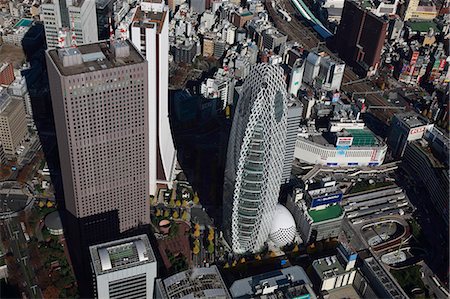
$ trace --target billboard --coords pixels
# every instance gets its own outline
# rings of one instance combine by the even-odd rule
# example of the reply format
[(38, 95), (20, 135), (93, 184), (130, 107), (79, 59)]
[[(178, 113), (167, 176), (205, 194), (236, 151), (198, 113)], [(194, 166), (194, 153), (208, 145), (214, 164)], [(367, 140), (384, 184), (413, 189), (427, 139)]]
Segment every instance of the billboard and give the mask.
[(349, 147), (348, 146), (352, 145), (353, 139), (353, 137), (338, 137), (337, 136), (336, 147), (341, 146), (345, 146)]
[(421, 139), (423, 136), (427, 126), (419, 126), (421, 127), (412, 128), (410, 129), (409, 134), (407, 140), (409, 141)]
[(311, 206), (311, 207), (315, 207), (323, 205), (325, 205), (342, 201), (342, 193), (337, 193), (339, 194), (332, 194), (312, 199)]

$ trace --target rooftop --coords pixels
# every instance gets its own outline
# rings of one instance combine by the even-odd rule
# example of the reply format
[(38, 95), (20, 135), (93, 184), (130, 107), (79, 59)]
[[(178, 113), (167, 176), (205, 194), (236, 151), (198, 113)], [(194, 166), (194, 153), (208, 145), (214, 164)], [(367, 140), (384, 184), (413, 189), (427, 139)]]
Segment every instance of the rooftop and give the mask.
[(389, 294), (391, 298), (395, 299), (399, 299), (408, 298), (408, 297), (403, 290), (386, 270), (382, 266), (374, 257), (369, 257), (364, 259), (364, 263), (367, 267), (373, 274), (372, 275), (382, 284), (385, 289)]
[(226, 286), (217, 267), (214, 265), (210, 267), (196, 268), (178, 273), (163, 280), (158, 280), (157, 282), (158, 286), (163, 293), (165, 293), (165, 297), (173, 299), (183, 298), (183, 299), (206, 298), (214, 298), (221, 299), (232, 298), (229, 294)]
[[(309, 278), (302, 267), (298, 266), (291, 266), (283, 269), (272, 271), (238, 280), (233, 283), (229, 290), (234, 298), (255, 298), (255, 295), (260, 295), (264, 294), (269, 295), (263, 289), (270, 288), (278, 289), (283, 288), (287, 288), (291, 285), (295, 285), (299, 283), (303, 285), (307, 285), (311, 284)], [(299, 291), (305, 294), (309, 293), (304, 289)], [(284, 297), (275, 297), (278, 298), (286, 298)]]
[(162, 29), (163, 24), (165, 20), (167, 11), (147, 11), (149, 12), (144, 11), (139, 7), (138, 7), (134, 16), (132, 26), (135, 27), (150, 28), (154, 28), (156, 25), (157, 32), (160, 33)]
[(378, 140), (377, 139), (371, 131), (367, 129), (346, 129), (347, 132), (353, 137), (352, 146), (373, 146), (378, 144)]
[[(88, 73), (118, 67), (134, 64), (141, 63), (145, 61), (144, 57), (139, 53), (129, 41), (116, 40), (112, 46), (110, 41), (103, 41), (91, 44), (81, 45), (75, 48), (52, 49), (48, 50), (48, 54), (59, 71), (64, 76), (70, 76), (84, 73)], [(113, 50), (128, 47), (129, 52), (128, 55), (115, 55)], [(66, 64), (67, 60), (70, 64)]]
[(101, 244), (92, 246), (89, 248), (94, 269), (96, 275), (104, 274), (112, 271), (116, 271), (127, 268), (136, 266), (142, 264), (151, 263), (156, 261), (154, 254), (147, 236), (145, 235), (141, 235), (132, 237)]
[(429, 32), (427, 31), (431, 28), (435, 31), (433, 32), (437, 32), (439, 31), (437, 25), (432, 21), (412, 21), (410, 22), (406, 22), (405, 25), (410, 28), (413, 32), (421, 32), (419, 33), (425, 32)]
[(400, 120), (403, 124), (410, 128), (412, 128), (424, 126), (428, 124), (428, 122), (424, 117), (413, 111), (407, 111), (409, 112), (404, 112), (396, 114), (395, 115), (396, 118)]
[(308, 213), (314, 222), (320, 222), (328, 220), (339, 217), (343, 214), (343, 211), (340, 205), (336, 204), (337, 205), (332, 205), (322, 209), (309, 210)]
[(325, 279), (337, 276), (341, 274), (346, 272), (345, 270), (339, 261), (338, 262), (337, 256), (333, 255), (335, 256), (331, 256), (318, 259), (313, 261), (312, 265), (315, 271), (321, 279)]

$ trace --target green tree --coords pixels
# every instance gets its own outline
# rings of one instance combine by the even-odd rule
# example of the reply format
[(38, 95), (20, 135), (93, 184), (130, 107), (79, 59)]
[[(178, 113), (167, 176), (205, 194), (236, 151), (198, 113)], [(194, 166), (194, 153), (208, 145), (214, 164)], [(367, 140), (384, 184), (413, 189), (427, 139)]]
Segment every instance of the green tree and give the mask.
[(213, 254), (214, 252), (214, 248), (215, 250), (213, 242), (209, 242), (207, 249), (210, 254)]

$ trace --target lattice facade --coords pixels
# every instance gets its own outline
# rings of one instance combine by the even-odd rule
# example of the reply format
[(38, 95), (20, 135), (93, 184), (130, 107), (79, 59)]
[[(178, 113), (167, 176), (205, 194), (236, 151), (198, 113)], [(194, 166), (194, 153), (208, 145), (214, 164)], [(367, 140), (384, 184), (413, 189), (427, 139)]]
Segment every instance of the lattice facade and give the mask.
[(284, 158), (287, 121), (287, 98), (286, 87), (283, 76), (283, 70), (277, 66), (265, 64), (258, 64), (253, 67), (243, 86), (242, 94), (235, 111), (228, 148), (224, 190), (224, 216), (225, 234), (231, 244), (233, 251), (237, 253), (254, 252), (261, 249), (268, 237), (277, 202), (281, 180)]

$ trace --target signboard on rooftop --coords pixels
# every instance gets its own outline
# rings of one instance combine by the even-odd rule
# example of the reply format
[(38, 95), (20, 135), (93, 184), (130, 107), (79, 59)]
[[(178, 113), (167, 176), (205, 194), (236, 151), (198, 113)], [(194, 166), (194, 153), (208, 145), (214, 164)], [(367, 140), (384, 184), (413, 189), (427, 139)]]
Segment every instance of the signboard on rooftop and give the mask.
[(349, 136), (345, 137), (337, 137), (336, 146), (336, 147), (341, 146), (351, 146), (353, 141), (353, 137)]
[(326, 205), (334, 203), (339, 202), (342, 200), (342, 193), (337, 193), (339, 194), (331, 194), (320, 197), (313, 199), (311, 203), (311, 207), (315, 207), (323, 205)]

